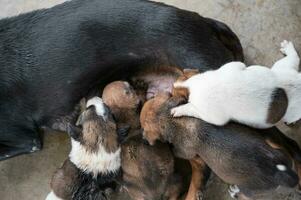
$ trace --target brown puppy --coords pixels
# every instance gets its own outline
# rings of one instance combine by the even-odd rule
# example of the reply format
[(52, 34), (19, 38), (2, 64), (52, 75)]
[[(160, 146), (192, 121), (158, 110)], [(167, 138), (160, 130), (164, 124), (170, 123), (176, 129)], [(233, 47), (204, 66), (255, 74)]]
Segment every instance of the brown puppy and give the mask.
[(141, 107), (140, 104), (140, 98), (129, 84), (128, 82), (120, 81), (115, 81), (106, 86), (102, 96), (103, 100), (109, 107), (119, 127), (129, 125), (127, 141), (122, 144), (122, 159), (121, 163), (123, 174), (123, 186), (131, 197), (132, 199), (139, 200), (155, 200), (159, 199), (166, 200), (176, 200), (180, 194), (181, 188), (181, 179), (174, 172), (174, 158), (168, 145), (160, 143), (152, 147), (143, 143), (140, 127), (139, 115)]
[[(156, 140), (166, 141), (173, 144), (175, 156), (190, 160), (195, 164), (199, 163), (203, 161), (223, 180), (228, 183), (236, 186), (232, 188), (231, 195), (241, 194), (251, 199), (255, 194), (262, 193), (277, 188), (278, 186), (293, 187), (298, 184), (298, 177), (292, 169), (292, 162), (282, 151), (272, 148), (266, 141), (267, 139), (262, 132), (239, 124), (231, 123), (223, 127), (218, 127), (207, 123), (201, 120), (189, 117), (173, 118), (170, 115), (170, 109), (184, 102), (183, 98), (173, 97), (166, 95), (160, 95), (146, 102), (141, 112), (141, 125), (144, 130), (143, 134), (150, 144), (154, 144)], [(187, 199), (196, 199), (195, 191), (201, 189), (198, 180), (192, 180)], [(293, 158), (300, 157), (300, 152), (298, 147), (298, 152), (294, 150)], [(266, 131), (273, 135), (274, 128)], [(276, 145), (277, 143), (271, 136), (270, 138)]]
[(176, 175), (174, 171), (174, 158), (168, 145), (162, 143), (158, 143), (154, 146), (145, 145), (140, 134), (129, 139), (122, 146), (122, 162), (121, 162), (123, 174), (123, 186), (128, 192), (132, 199), (137, 200), (177, 200), (182, 190), (182, 182), (180, 176)]
[(69, 124), (68, 132), (71, 137), (71, 143), (72, 147), (68, 159), (64, 162), (63, 166), (56, 171), (51, 181), (51, 186), (52, 192), (47, 196), (46, 200), (104, 200), (108, 199), (105, 192), (109, 189), (114, 189), (116, 186), (116, 179), (119, 175), (121, 159), (120, 158), (120, 154), (121, 150), (117, 140), (116, 125), (109, 111), (99, 98), (93, 98), (87, 102), (87, 108), (80, 116), (77, 123), (78, 127), (73, 126)]
[(103, 91), (102, 98), (104, 102), (110, 109), (119, 127), (123, 128), (127, 127), (133, 130), (140, 128), (139, 115), (141, 108), (142, 103), (139, 97), (129, 83), (125, 81), (116, 81), (109, 84), (105, 87)]

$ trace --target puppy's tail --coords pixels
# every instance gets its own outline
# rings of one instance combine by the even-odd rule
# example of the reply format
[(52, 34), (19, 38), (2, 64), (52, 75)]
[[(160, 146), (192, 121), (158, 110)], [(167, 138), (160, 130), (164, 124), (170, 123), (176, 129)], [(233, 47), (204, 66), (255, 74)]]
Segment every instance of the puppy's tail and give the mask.
[(232, 52), (235, 61), (239, 61), (243, 62), (244, 60), (243, 50), (240, 42), (238, 38), (232, 30), (225, 24), (221, 22), (209, 18), (205, 18), (207, 19), (206, 22), (210, 25), (212, 29), (216, 34), (217, 38), (224, 44), (224, 46)]
[(292, 187), (294, 187), (298, 184), (299, 180), (298, 175), (290, 168), (289, 168), (282, 164), (278, 164), (276, 165), (277, 171), (275, 177), (279, 185), (286, 187), (294, 188)]

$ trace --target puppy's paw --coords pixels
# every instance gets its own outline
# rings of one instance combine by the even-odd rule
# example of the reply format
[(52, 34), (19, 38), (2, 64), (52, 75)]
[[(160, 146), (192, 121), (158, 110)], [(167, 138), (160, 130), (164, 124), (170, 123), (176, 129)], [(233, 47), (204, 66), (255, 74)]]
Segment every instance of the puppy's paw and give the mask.
[(230, 185), (228, 191), (230, 195), (233, 199), (237, 199), (238, 197), (238, 193), (239, 195), (240, 190), (237, 185)]
[(202, 191), (198, 191), (196, 195), (196, 200), (203, 200), (204, 199), (204, 195)]
[(184, 84), (183, 83), (185, 82), (179, 81), (175, 82), (174, 81), (173, 87), (176, 88), (186, 88)]
[(280, 50), (283, 54), (287, 55), (295, 51), (295, 49), (293, 43), (289, 41), (285, 40), (282, 42), (281, 41), (281, 46)]
[(171, 111), (171, 115), (174, 117), (181, 117), (182, 116), (181, 109), (182, 108), (176, 107), (174, 108), (172, 108)]

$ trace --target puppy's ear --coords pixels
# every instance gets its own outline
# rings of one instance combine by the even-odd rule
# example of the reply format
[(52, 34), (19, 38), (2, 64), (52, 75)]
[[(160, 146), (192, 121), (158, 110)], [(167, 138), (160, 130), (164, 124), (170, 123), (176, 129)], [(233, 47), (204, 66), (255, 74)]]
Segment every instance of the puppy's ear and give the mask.
[(73, 125), (69, 123), (68, 122), (67, 128), (67, 132), (71, 138), (72, 138), (77, 141), (79, 140), (82, 130), (82, 129)]
[(177, 106), (181, 104), (187, 103), (187, 100), (183, 97), (171, 97), (165, 104), (165, 106), (169, 109), (170, 109)]
[(86, 105), (87, 101), (85, 97), (84, 97), (80, 100), (80, 104), (79, 102), (81, 112), (82, 112), (86, 109)]
[(83, 122), (85, 111), (81, 113), (78, 118), (75, 125), (78, 126), (82, 126), (83, 124)]

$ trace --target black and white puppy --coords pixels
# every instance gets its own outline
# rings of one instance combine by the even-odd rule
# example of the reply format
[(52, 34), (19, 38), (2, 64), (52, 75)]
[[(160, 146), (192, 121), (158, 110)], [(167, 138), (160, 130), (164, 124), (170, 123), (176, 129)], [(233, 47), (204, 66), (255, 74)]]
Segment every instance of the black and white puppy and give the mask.
[(0, 20), (0, 143), (0, 161), (20, 154), (32, 152), (42, 148), (41, 140), (38, 131), (42, 126), (51, 127), (57, 119), (70, 114), (75, 106), (82, 97), (89, 97), (90, 92), (97, 87), (101, 88), (111, 81), (128, 79), (134, 74), (153, 67), (168, 66), (179, 66), (185, 68), (197, 68), (203, 71), (217, 68), (227, 62), (243, 59), (242, 49), (239, 41), (235, 34), (223, 23), (207, 18), (202, 17), (196, 13), (183, 10), (160, 3), (142, 0), (73, 0), (51, 8), (36, 11), (10, 18)]
[(271, 69), (263, 66), (255, 65), (247, 67), (244, 63), (238, 62), (231, 62), (224, 65), (217, 70), (205, 72), (195, 75), (183, 82), (177, 82), (173, 85), (178, 88), (187, 88), (189, 91), (189, 103), (172, 109), (171, 112), (175, 117), (184, 116), (190, 116), (202, 119), (212, 124), (221, 126), (232, 120), (238, 122), (257, 128), (267, 128), (272, 126), (282, 119), (285, 123), (291, 123), (295, 122), (301, 118), (301, 75), (298, 71), (300, 59), (292, 43), (284, 40), (281, 44), (281, 52), (287, 56), (279, 60), (273, 65)]
[(57, 170), (52, 179), (51, 184), (52, 191), (48, 195), (46, 200), (100, 200), (109, 199), (106, 195), (106, 189), (115, 189), (116, 185), (116, 181), (120, 173), (121, 160), (120, 156), (121, 150), (117, 138), (116, 125), (108, 109), (99, 97), (94, 97), (87, 102), (87, 108), (80, 116), (77, 123), (78, 127), (70, 125), (68, 131), (71, 136), (71, 143), (72, 147), (68, 158), (64, 163), (62, 167)]

